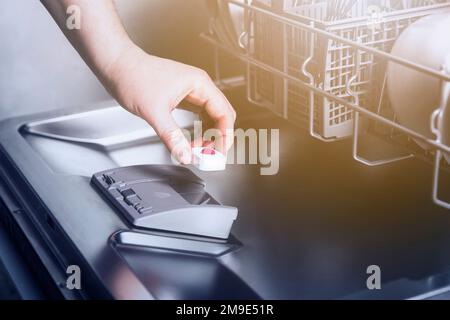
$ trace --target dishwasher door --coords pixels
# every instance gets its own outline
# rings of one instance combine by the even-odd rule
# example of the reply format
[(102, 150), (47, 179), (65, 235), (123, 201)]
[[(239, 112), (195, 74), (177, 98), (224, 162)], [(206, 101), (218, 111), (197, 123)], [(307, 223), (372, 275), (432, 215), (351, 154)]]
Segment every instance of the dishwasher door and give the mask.
[[(238, 112), (237, 127), (246, 130), (279, 130), (279, 155), (279, 171), (273, 175), (262, 175), (260, 170), (268, 164), (229, 164), (224, 172), (204, 173), (188, 167), (206, 183), (206, 190), (221, 203), (239, 208), (239, 215), (232, 228), (232, 236), (223, 245), (236, 244), (232, 250), (225, 250), (217, 256), (199, 255), (194, 252), (179, 252), (163, 246), (122, 245), (115, 240), (118, 232), (138, 233), (159, 243), (175, 235), (168, 233), (133, 229), (116, 209), (105, 200), (89, 182), (93, 173), (117, 167), (144, 164), (171, 164), (170, 156), (153, 131), (140, 121), (112, 106), (99, 109), (81, 108), (11, 119), (0, 124), (1, 175), (22, 206), (23, 213), (44, 238), (64, 275), (67, 265), (79, 264), (85, 275), (87, 296), (127, 299), (216, 299), (220, 298), (305, 299), (378, 298), (391, 299), (424, 298), (445, 292), (450, 284), (450, 252), (445, 244), (450, 242), (450, 216), (447, 211), (432, 204), (428, 192), (430, 167), (419, 161), (412, 160), (370, 169), (352, 160), (350, 140), (327, 144), (315, 141), (281, 118), (247, 103), (242, 92), (238, 90), (228, 93)], [(381, 269), (381, 290), (369, 290), (367, 283), (372, 265)], [(178, 120), (188, 126), (196, 117), (180, 110)], [(201, 237), (193, 240), (206, 243), (212, 241)], [(182, 236), (181, 242), (193, 241)]]

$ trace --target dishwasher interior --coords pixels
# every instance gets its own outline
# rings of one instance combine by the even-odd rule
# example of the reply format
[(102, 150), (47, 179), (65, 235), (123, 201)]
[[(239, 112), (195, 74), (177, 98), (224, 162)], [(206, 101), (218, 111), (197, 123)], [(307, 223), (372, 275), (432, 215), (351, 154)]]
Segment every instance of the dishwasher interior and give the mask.
[[(428, 299), (450, 291), (450, 254), (445, 245), (450, 239), (450, 217), (446, 202), (440, 198), (450, 193), (449, 185), (436, 183), (449, 178), (443, 157), (450, 149), (441, 139), (433, 139), (402, 125), (386, 109), (383, 85), (369, 83), (381, 99), (379, 113), (368, 104), (372, 99), (366, 90), (371, 78), (362, 70), (371, 64), (378, 73), (382, 64), (376, 57), (410, 65), (381, 50), (335, 33), (344, 22), (330, 16), (331, 26), (302, 17), (300, 21), (285, 13), (284, 1), (213, 1), (211, 30), (201, 36), (217, 47), (217, 79), (238, 112), (237, 129), (279, 130), (279, 173), (261, 176), (261, 168), (268, 164), (259, 162), (252, 165), (229, 164), (226, 171), (202, 172), (191, 166), (187, 167), (201, 187), (199, 194), (206, 192), (219, 203), (239, 209), (228, 239), (136, 227), (90, 180), (94, 174), (131, 166), (173, 166), (170, 155), (155, 133), (145, 122), (126, 112), (114, 102), (13, 118), (0, 123), (0, 193), (11, 230), (20, 237), (28, 254), (33, 257), (30, 267), (40, 263), (57, 291), (65, 298), (172, 299)], [(290, 51), (271, 52), (256, 34), (264, 27), (275, 27), (277, 38), (263, 30), (263, 34), (276, 41), (282, 35), (302, 35), (305, 41), (317, 41), (313, 34), (320, 35), (319, 48), (333, 46), (342, 56), (344, 46), (353, 60), (345, 73), (346, 82), (326, 87), (334, 67), (323, 72), (312, 51), (294, 59), (295, 71), (290, 72), (288, 60)], [(221, 49), (244, 61), (246, 87), (233, 86), (233, 82), (220, 78), (220, 53)], [(401, 17), (407, 20), (423, 16), (424, 8), (434, 13), (449, 9), (447, 1), (413, 2), (418, 7), (402, 9), (398, 1), (391, 5), (401, 11)], [(83, 268), (83, 290), (75, 293), (65, 287), (66, 269), (74, 264)], [(368, 268), (375, 265), (382, 270), (382, 289), (370, 290), (367, 286)], [(176, 110), (173, 115), (180, 126), (190, 130), (197, 117), (188, 111)], [(325, 6), (322, 1), (287, 1), (295, 7), (313, 5)], [(244, 24), (236, 23), (227, 4), (236, 6)], [(398, 12), (394, 11), (387, 19), (376, 23), (398, 24)], [(347, 29), (361, 28), (367, 24), (349, 19)], [(446, 84), (450, 76), (427, 70)], [(444, 107), (434, 113), (435, 121), (444, 114)], [(290, 48), (282, 44), (270, 46), (275, 50)], [(233, 154), (247, 147), (235, 144)], [(287, 60), (272, 60), (278, 53)], [(416, 141), (429, 146), (425, 150)], [(433, 132), (440, 134), (438, 125)], [(157, 193), (162, 199), (168, 195)]]
[[(352, 139), (352, 155), (354, 160), (370, 167), (385, 165), (415, 157), (433, 164), (434, 170), (432, 174), (433, 182), (430, 192), (435, 203), (449, 209), (450, 204), (439, 190), (441, 184), (440, 173), (448, 170), (450, 152), (447, 127), (450, 104), (450, 71), (449, 44), (444, 45), (442, 58), (429, 53), (446, 41), (438, 37), (432, 38), (432, 32), (421, 34), (434, 20), (445, 19), (447, 24), (442, 30), (447, 30), (450, 2), (443, 0), (406, 1), (386, 0), (334, 0), (330, 1), (292, 0), (219, 0), (208, 2), (211, 15), (210, 30), (201, 36), (216, 48), (216, 78), (220, 79), (220, 51), (235, 57), (246, 65), (247, 100), (280, 116), (299, 127), (299, 134), (306, 133), (322, 142), (331, 143), (344, 139)], [(365, 144), (363, 138), (368, 135), (386, 140), (385, 147), (371, 146), (372, 140)], [(418, 37), (414, 46), (407, 47), (404, 43)], [(414, 77), (422, 79), (420, 84), (406, 81)], [(401, 94), (414, 97), (410, 100), (398, 98)], [(422, 104), (415, 110), (414, 98)], [(426, 95), (434, 96), (431, 100), (421, 100)]]

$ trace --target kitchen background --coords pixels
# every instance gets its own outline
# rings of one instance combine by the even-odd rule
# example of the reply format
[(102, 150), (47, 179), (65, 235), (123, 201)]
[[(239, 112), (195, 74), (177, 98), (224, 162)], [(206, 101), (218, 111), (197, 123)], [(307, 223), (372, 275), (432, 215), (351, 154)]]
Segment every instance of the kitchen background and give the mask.
[[(109, 98), (107, 93), (72, 47), (39, 1), (17, 0), (15, 1), (0, 1), (0, 119), (46, 110), (98, 102)], [(212, 59), (212, 48), (198, 37), (199, 33), (207, 29), (208, 23), (207, 12), (203, 0), (116, 0), (117, 7), (127, 30), (132, 38), (149, 53), (183, 62), (211, 71)]]

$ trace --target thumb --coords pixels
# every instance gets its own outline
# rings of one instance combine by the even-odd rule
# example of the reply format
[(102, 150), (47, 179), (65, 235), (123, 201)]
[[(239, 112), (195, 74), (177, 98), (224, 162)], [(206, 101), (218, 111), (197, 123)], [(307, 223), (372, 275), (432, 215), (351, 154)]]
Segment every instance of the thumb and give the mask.
[(191, 145), (187, 139), (183, 132), (179, 127), (172, 116), (170, 112), (157, 112), (157, 115), (153, 115), (150, 119), (144, 116), (144, 118), (154, 129), (159, 136), (162, 141), (171, 153), (172, 157), (173, 157), (182, 164), (191, 164)]

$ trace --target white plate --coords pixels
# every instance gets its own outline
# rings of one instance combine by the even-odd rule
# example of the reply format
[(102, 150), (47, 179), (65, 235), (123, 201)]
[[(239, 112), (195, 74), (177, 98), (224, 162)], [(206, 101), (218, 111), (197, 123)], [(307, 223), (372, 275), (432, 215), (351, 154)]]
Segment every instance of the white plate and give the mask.
[[(430, 138), (435, 138), (431, 131), (430, 123), (432, 113), (441, 105), (441, 85), (439, 80), (435, 78), (394, 63), (390, 63), (388, 69), (388, 91), (391, 103), (400, 123)], [(392, 51), (393, 54), (424, 66), (437, 70), (441, 70), (442, 66), (447, 63), (450, 70), (449, 58), (450, 52), (450, 13), (426, 17), (416, 22), (402, 33), (396, 42)], [(416, 142), (426, 150), (427, 144)]]

